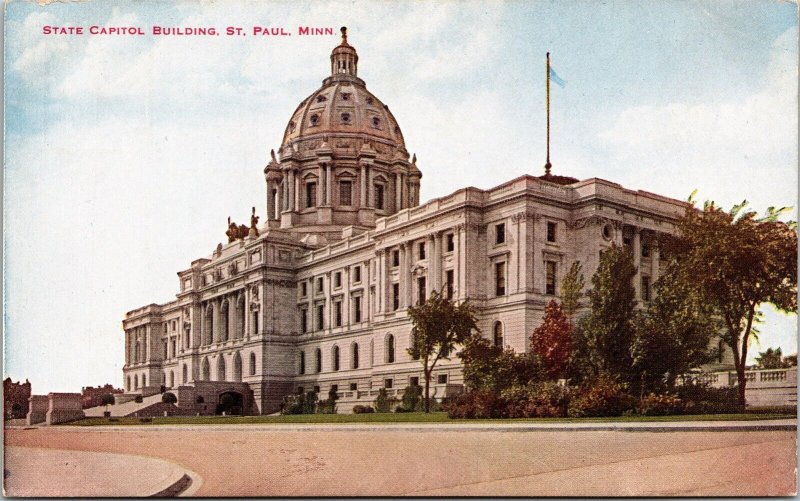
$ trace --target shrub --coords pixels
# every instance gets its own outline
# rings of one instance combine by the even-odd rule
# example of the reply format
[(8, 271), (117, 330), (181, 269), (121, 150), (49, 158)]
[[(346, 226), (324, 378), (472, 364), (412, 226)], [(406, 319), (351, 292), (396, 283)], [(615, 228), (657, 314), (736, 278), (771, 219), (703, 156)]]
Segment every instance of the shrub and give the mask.
[(291, 394), (285, 396), (281, 405), (280, 413), (284, 415), (290, 415), (301, 414), (303, 413), (305, 397), (303, 394)]
[(505, 401), (496, 393), (489, 391), (473, 391), (459, 396), (452, 401), (448, 402), (444, 407), (451, 419), (470, 419), (477, 418), (479, 419), (507, 417)]
[(738, 400), (738, 387), (713, 388), (703, 383), (693, 382), (675, 387), (676, 396), (684, 401), (684, 413), (690, 414), (738, 413), (744, 411)]
[(143, 398), (142, 395), (137, 395), (136, 397), (135, 395), (134, 401), (137, 403), (141, 403), (143, 402)]
[(391, 410), (397, 403), (397, 399), (392, 397), (388, 397), (386, 390), (387, 389), (381, 388), (376, 399), (375, 404), (375, 412), (384, 413), (392, 412)]
[(351, 411), (355, 414), (359, 414), (374, 413), (374, 409), (370, 406), (359, 405), (355, 405)]
[(667, 394), (660, 394), (650, 393), (641, 400), (637, 406), (637, 410), (640, 415), (647, 416), (658, 416), (678, 414), (683, 413), (685, 406), (683, 401), (675, 395)]
[(161, 399), (163, 403), (174, 404), (176, 404), (178, 400), (174, 393), (168, 392), (166, 392), (162, 394), (162, 398)]
[(422, 399), (421, 397), (422, 393), (422, 387), (419, 385), (410, 385), (405, 388), (401, 402), (403, 410), (410, 412), (416, 411), (421, 409)]
[(506, 402), (508, 416), (513, 418), (534, 417), (566, 417), (571, 394), (568, 388), (549, 381), (522, 386), (515, 386), (504, 391), (500, 394)]
[(620, 416), (627, 411), (635, 408), (636, 400), (626, 393), (626, 388), (613, 377), (602, 373), (595, 380), (586, 382), (578, 391), (577, 395), (569, 402), (567, 413), (569, 417), (595, 417)]
[(303, 401), (302, 414), (314, 414), (316, 409), (316, 405), (318, 398), (316, 393), (312, 391), (308, 391), (305, 396)]
[(402, 413), (413, 412), (413, 410), (407, 408), (402, 405), (399, 405), (395, 407), (394, 412), (397, 413)]

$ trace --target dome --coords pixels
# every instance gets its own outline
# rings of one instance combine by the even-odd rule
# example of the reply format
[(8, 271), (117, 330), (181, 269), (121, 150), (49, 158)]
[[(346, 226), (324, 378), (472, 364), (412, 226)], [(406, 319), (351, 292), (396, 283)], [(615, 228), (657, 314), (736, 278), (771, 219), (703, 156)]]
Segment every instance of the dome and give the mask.
[(287, 146), (306, 140), (322, 139), (333, 147), (332, 139), (354, 138), (388, 146), (391, 150), (400, 151), (408, 158), (402, 134), (396, 120), (385, 104), (368, 90), (363, 80), (357, 77), (357, 67), (358, 57), (354, 48), (347, 43), (346, 28), (342, 28), (342, 42), (331, 52), (331, 76), (324, 80), (322, 86), (301, 102), (286, 125), (281, 148), (283, 152)]

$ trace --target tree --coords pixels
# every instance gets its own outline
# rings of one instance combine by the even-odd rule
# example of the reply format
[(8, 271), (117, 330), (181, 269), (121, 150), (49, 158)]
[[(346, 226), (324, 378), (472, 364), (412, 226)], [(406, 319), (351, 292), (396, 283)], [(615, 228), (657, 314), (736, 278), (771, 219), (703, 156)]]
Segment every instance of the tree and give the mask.
[(101, 405), (105, 405), (105, 410), (108, 411), (108, 407), (109, 405), (113, 405), (115, 404), (115, 400), (113, 394), (106, 394), (101, 397)]
[(756, 362), (758, 369), (777, 369), (790, 367), (792, 362), (790, 357), (783, 357), (781, 347), (776, 348), (769, 348), (764, 352), (760, 352), (759, 356), (755, 357)]
[(550, 379), (556, 379), (566, 372), (570, 354), (572, 326), (562, 306), (552, 299), (545, 309), (545, 314), (542, 324), (534, 330), (531, 339), (531, 346), (533, 351), (540, 359)]
[(415, 334), (408, 352), (413, 358), (420, 360), (423, 366), (423, 373), (425, 381), (425, 388), (424, 392), (426, 413), (430, 411), (429, 389), (432, 372), (438, 361), (442, 358), (448, 359), (457, 344), (463, 343), (473, 330), (477, 330), (475, 312), (471, 305), (466, 301), (457, 305), (438, 291), (433, 291), (428, 299), (424, 303), (408, 308), (408, 314), (412, 321)]
[(636, 272), (630, 252), (626, 249), (614, 245), (602, 253), (598, 269), (591, 279), (593, 287), (590, 296), (591, 311), (577, 323), (573, 337), (574, 348), (572, 352), (571, 368), (578, 379), (596, 376), (601, 373), (607, 373), (614, 376), (621, 376), (627, 381), (631, 380), (633, 359), (631, 351), (635, 332), (635, 291), (632, 282)]
[(789, 209), (769, 208), (765, 216), (759, 217), (755, 211), (743, 210), (748, 205), (745, 201), (726, 211), (707, 201), (701, 211), (691, 207), (678, 225), (679, 235), (669, 241), (670, 254), (676, 258), (679, 277), (685, 284), (695, 287), (722, 320), (724, 328), (723, 341), (732, 349), (737, 374), (740, 405), (745, 405), (746, 378), (745, 373), (749, 345), (758, 317), (759, 306), (766, 302), (785, 312), (797, 312), (797, 238), (795, 222), (782, 222), (778, 218)]
[(585, 284), (584, 278), (582, 272), (582, 267), (580, 261), (574, 261), (569, 270), (562, 280), (561, 285), (561, 305), (571, 324), (574, 315), (579, 307), (579, 300), (583, 295), (583, 291)]
[(639, 375), (639, 382), (645, 391), (660, 391), (666, 389), (672, 389), (678, 376), (712, 360), (717, 350), (710, 347), (711, 341), (722, 329), (718, 318), (714, 316), (713, 310), (702, 298), (694, 287), (690, 286), (677, 279), (675, 266), (670, 264), (654, 285), (656, 295), (649, 303), (644, 313), (638, 318), (633, 349), (633, 368)]
[(162, 394), (162, 402), (165, 403), (169, 403), (173, 404), (177, 403), (177, 398), (174, 394), (170, 392), (167, 392)]
[(458, 354), (463, 364), (463, 375), (466, 388), (469, 392), (477, 391), (499, 393), (508, 388), (515, 386), (525, 386), (531, 382), (543, 380), (544, 376), (538, 357), (531, 353), (516, 354), (512, 349), (503, 349), (495, 345), (478, 333), (474, 333), (465, 340), (463, 348)]

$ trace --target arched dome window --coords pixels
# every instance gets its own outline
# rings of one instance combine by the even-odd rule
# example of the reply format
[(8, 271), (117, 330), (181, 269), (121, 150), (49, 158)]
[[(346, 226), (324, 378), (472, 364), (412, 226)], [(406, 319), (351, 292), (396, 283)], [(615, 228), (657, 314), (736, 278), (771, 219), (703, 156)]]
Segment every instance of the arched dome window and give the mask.
[(319, 116), (316, 114), (312, 114), (309, 118), (309, 122), (311, 126), (315, 126), (317, 125), (319, 120)]
[(375, 128), (380, 128), (380, 118), (376, 117), (373, 117), (372, 122), (372, 126)]

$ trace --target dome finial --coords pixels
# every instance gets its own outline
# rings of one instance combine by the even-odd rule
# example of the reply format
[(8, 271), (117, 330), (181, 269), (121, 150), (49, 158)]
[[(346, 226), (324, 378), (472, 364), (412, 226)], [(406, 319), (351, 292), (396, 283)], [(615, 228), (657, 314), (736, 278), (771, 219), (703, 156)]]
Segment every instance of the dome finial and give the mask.
[(347, 27), (343, 26), (340, 30), (341, 30), (342, 38), (342, 44), (347, 44)]

